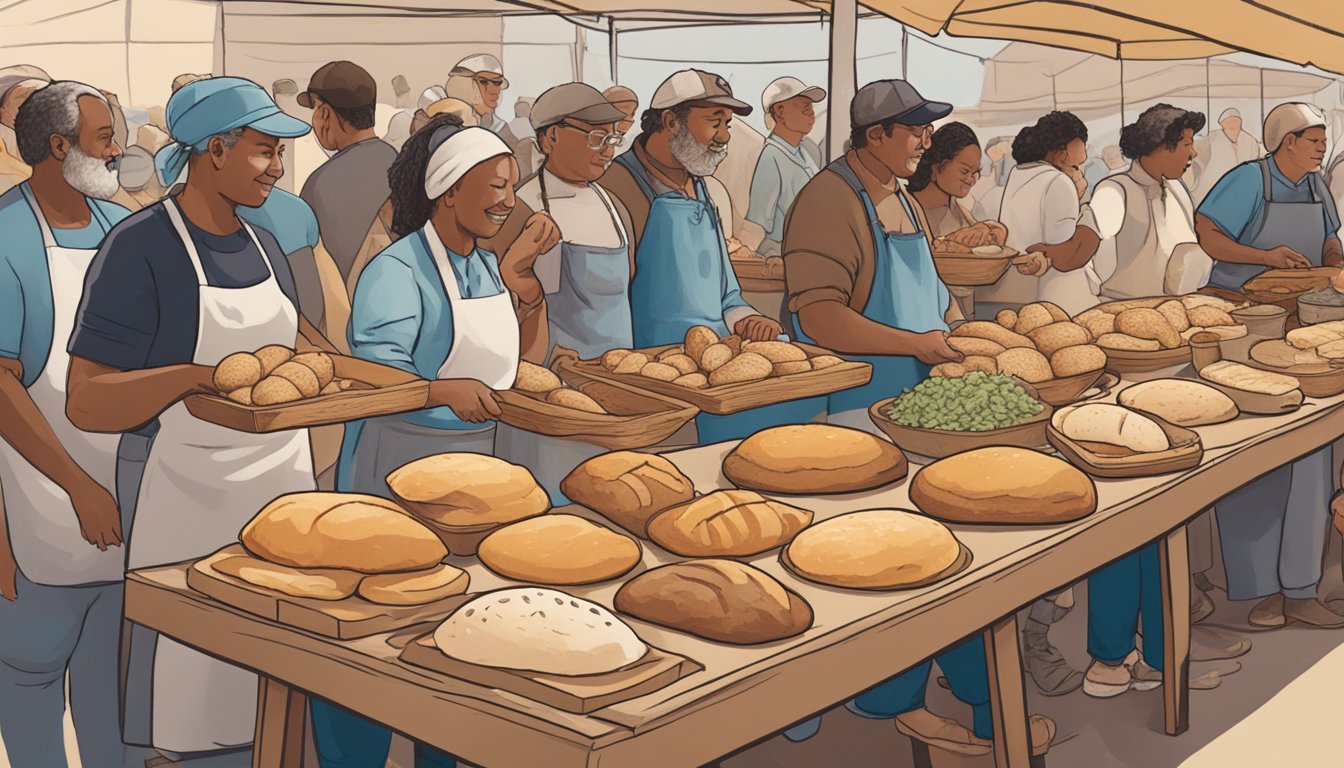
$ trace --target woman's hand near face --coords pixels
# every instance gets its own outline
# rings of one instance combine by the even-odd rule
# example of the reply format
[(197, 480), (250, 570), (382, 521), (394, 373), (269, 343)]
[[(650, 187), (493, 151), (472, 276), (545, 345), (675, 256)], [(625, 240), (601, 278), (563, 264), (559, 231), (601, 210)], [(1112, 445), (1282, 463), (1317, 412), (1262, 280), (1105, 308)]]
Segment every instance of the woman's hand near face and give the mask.
[(471, 423), (480, 423), (498, 418), (501, 413), (498, 403), (494, 400), (494, 391), (479, 381), (472, 379), (443, 379), (431, 381), (428, 407), (448, 406), (459, 419)]
[(546, 212), (535, 212), (528, 220), (518, 238), (510, 245), (503, 258), (503, 267), (514, 275), (524, 275), (532, 272), (537, 258), (542, 254), (548, 252), (560, 241), (560, 230), (554, 220)]

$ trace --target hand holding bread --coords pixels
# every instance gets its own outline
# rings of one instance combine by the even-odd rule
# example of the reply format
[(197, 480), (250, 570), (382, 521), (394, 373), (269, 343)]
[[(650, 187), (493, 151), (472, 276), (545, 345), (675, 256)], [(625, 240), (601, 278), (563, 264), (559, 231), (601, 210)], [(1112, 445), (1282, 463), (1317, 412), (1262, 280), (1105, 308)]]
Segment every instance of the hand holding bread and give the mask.
[[(737, 323), (740, 334), (721, 337), (710, 327), (693, 325), (685, 334), (683, 344), (665, 348), (656, 353), (621, 349), (608, 350), (599, 360), (603, 368), (613, 373), (632, 375), (695, 390), (760, 381), (766, 379), (823, 370), (842, 364), (843, 360), (833, 355), (818, 355), (811, 358), (807, 349), (791, 342), (777, 340), (780, 330), (777, 323), (761, 316), (752, 316)], [(936, 357), (940, 354), (959, 360), (960, 355), (940, 341), (929, 341), (927, 346), (939, 349), (925, 354)], [(936, 332), (928, 336), (946, 337)]]

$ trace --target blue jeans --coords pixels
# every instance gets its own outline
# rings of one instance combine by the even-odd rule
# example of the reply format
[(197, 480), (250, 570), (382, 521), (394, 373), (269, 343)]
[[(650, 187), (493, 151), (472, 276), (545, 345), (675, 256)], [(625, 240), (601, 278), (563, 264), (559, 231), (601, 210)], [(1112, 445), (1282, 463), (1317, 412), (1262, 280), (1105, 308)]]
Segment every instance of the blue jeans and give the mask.
[[(977, 635), (935, 657), (954, 695), (973, 709), (972, 730), (977, 737), (985, 739), (994, 738), (989, 703), (988, 671), (982, 636)], [(854, 704), (865, 712), (876, 716), (891, 717), (924, 707), (926, 690), (932, 662), (926, 660), (915, 667), (855, 697)]]
[[(309, 701), (320, 768), (383, 768), (388, 758), (390, 746), (391, 730), (323, 700), (314, 698)], [(415, 746), (415, 768), (456, 768), (457, 762), (452, 756), (417, 742)]]
[(1088, 652), (1096, 660), (1109, 665), (1119, 665), (1135, 648), (1135, 635), (1141, 619), (1143, 630), (1143, 660), (1157, 671), (1163, 668), (1164, 631), (1158, 545), (1151, 544), (1099, 570), (1088, 578)]

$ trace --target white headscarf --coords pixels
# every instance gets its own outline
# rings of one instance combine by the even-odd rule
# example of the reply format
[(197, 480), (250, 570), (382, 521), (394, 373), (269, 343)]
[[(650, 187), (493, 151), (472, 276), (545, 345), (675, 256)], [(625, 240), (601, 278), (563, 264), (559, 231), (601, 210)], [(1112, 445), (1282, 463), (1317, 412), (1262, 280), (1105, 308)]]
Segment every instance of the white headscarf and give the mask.
[(471, 169), (494, 157), (513, 154), (508, 145), (493, 132), (485, 128), (474, 126), (461, 128), (453, 132), (434, 149), (427, 164), (425, 176), (425, 193), (430, 200), (436, 199), (444, 194)]

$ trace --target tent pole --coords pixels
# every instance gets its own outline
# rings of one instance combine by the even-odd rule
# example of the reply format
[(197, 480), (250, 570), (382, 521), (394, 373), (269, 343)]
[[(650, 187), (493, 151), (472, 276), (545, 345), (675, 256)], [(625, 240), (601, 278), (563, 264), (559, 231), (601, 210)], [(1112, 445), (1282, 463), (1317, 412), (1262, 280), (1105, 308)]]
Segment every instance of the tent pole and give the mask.
[(575, 29), (575, 37), (573, 45), (573, 60), (572, 64), (573, 74), (573, 82), (584, 82), (583, 61), (586, 49), (586, 29), (581, 25), (574, 25)]
[(1260, 126), (1264, 125), (1266, 116), (1265, 107), (1265, 71), (1262, 66), (1259, 71), (1259, 93), (1260, 115)]
[(613, 84), (619, 84), (618, 75), (618, 34), (614, 17), (609, 17), (608, 22), (609, 50), (609, 62), (610, 74)]
[(1125, 112), (1126, 108), (1125, 89), (1124, 62), (1123, 58), (1118, 58), (1119, 68), (1120, 111), (1120, 126), (1122, 132), (1125, 124)]
[(1206, 110), (1205, 135), (1211, 134), (1211, 127), (1213, 119), (1211, 104), (1211, 57), (1206, 57)]
[(856, 92), (856, 50), (858, 7), (857, 0), (833, 0), (832, 5), (830, 50), (829, 57), (829, 104), (827, 112), (827, 158), (832, 161), (843, 154), (845, 142), (850, 132), (849, 118), (849, 106)]
[(909, 41), (908, 28), (903, 24), (901, 24), (901, 78), (908, 81), (909, 80), (908, 69), (908, 39)]

